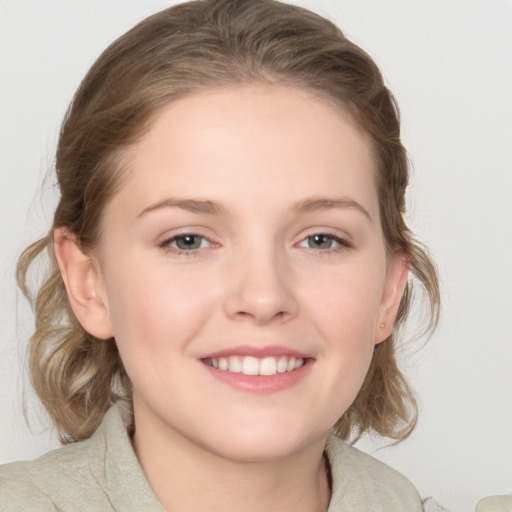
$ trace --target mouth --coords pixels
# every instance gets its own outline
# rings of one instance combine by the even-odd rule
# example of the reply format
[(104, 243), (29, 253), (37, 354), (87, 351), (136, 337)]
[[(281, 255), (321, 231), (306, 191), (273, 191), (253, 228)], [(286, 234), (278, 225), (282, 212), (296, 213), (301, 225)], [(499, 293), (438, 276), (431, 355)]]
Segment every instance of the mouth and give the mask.
[(271, 376), (293, 372), (299, 369), (305, 365), (307, 360), (304, 358), (288, 355), (262, 357), (262, 358), (251, 356), (241, 356), (234, 355), (225, 357), (213, 357), (201, 359), (208, 366), (221, 371), (249, 376)]
[(207, 354), (199, 360), (211, 376), (238, 391), (265, 395), (283, 391), (296, 385), (306, 377), (314, 366), (315, 358), (308, 354), (299, 352), (289, 347), (276, 345), (270, 346), (242, 345)]

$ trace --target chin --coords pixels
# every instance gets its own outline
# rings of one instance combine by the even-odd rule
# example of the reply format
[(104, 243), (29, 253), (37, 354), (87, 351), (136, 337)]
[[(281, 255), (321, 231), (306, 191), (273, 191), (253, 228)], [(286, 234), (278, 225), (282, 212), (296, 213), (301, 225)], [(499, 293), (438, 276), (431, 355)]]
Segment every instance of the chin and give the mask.
[(242, 462), (261, 463), (282, 460), (292, 457), (309, 447), (316, 445), (322, 450), (327, 436), (327, 431), (319, 433), (307, 432), (299, 432), (284, 428), (276, 429), (268, 428), (268, 425), (261, 425), (262, 428), (254, 428), (230, 432), (224, 431), (218, 438), (216, 442), (208, 443), (218, 455), (230, 460)]

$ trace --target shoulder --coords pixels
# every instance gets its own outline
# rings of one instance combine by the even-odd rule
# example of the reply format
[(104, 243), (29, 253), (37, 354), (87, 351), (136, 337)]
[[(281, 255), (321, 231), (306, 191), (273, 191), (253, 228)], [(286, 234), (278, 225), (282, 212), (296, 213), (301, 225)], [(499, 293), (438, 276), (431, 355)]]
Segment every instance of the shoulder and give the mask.
[(31, 461), (21, 461), (0, 465), (0, 481), (4, 482), (6, 480), (29, 481), (36, 483), (43, 483), (50, 478), (56, 476), (60, 477), (65, 476), (68, 478), (75, 474), (75, 471), (70, 471), (72, 466), (74, 470), (79, 469), (85, 462), (85, 454), (88, 450), (89, 441), (76, 442), (51, 451), (36, 459)]
[(39, 510), (43, 512), (53, 512), (57, 510), (50, 498), (23, 474), (24, 463), (14, 463), (0, 466), (0, 512), (11, 512), (23, 510)]
[[(106, 511), (112, 510), (105, 489), (105, 462), (109, 449), (106, 431), (116, 424), (117, 410), (106, 413), (104, 420), (92, 437), (86, 440), (70, 444), (49, 452), (34, 461), (21, 461), (0, 466), (0, 512), (24, 510), (61, 511), (97, 510)], [(112, 435), (117, 438), (121, 435), (116, 431)]]
[(18, 510), (36, 510), (49, 511), (60, 510), (62, 506), (87, 503), (90, 486), (86, 484), (93, 479), (88, 464), (89, 441), (83, 441), (54, 450), (33, 461), (21, 461), (0, 466), (0, 511), (4, 512)]
[(44, 494), (41, 490), (28, 481), (8, 478), (0, 477), (0, 512), (12, 512), (24, 510), (37, 510), (43, 512), (55, 512), (57, 509), (51, 499)]
[(508, 512), (512, 511), (512, 494), (507, 495), (495, 496), (490, 496), (482, 499), (478, 502), (476, 508), (476, 512)]
[(328, 441), (326, 450), (331, 467), (333, 485), (332, 496), (333, 507), (329, 512), (346, 509), (356, 511), (372, 511), (407, 510), (408, 512), (423, 511), (422, 501), (416, 489), (406, 477), (382, 462), (335, 437), (331, 436)]
[(91, 438), (52, 451), (33, 461), (18, 462), (0, 466), (0, 512), (11, 512), (23, 510), (73, 512), (90, 510), (108, 512), (119, 510), (128, 512), (142, 510), (163, 512), (163, 508), (158, 501), (145, 477), (131, 445), (128, 429), (131, 419), (130, 407), (120, 402), (112, 406), (105, 415), (101, 424)]

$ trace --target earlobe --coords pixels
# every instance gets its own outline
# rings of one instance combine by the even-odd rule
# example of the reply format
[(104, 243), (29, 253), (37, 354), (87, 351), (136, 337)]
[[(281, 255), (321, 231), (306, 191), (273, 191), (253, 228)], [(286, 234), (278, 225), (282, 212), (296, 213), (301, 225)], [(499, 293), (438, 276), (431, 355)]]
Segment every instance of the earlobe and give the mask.
[(375, 343), (378, 344), (385, 340), (391, 335), (400, 303), (407, 281), (410, 266), (409, 257), (401, 251), (395, 251), (390, 261), (387, 271), (385, 288), (381, 302), (378, 319), (375, 338)]
[(61, 273), (72, 309), (83, 328), (92, 335), (101, 339), (106, 339), (113, 336), (112, 328), (108, 310), (108, 305), (99, 265), (93, 257), (83, 252), (77, 243), (76, 236), (65, 228), (55, 228), (54, 233), (54, 244), (55, 254)]

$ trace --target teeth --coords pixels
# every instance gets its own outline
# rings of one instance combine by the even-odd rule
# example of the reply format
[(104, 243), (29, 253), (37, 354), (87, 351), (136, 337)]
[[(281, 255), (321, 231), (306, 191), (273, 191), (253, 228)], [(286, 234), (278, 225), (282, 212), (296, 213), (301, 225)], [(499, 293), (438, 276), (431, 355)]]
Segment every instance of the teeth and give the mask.
[(249, 357), (244, 357), (242, 361), (242, 373), (245, 375), (258, 375), (259, 373), (259, 364), (258, 359), (248, 356)]
[(259, 374), (262, 375), (274, 375), (277, 373), (277, 369), (276, 360), (274, 357), (266, 357), (261, 361), (260, 365)]
[(229, 359), (229, 365), (228, 369), (230, 372), (237, 373), (241, 373), (242, 371), (242, 364), (239, 358), (235, 356), (231, 356)]
[(281, 356), (277, 364), (277, 372), (279, 373), (283, 373), (287, 371), (287, 366), (288, 362), (286, 357), (285, 356)]
[(231, 356), (229, 357), (213, 358), (206, 361), (208, 365), (220, 370), (252, 376), (260, 375), (269, 376), (292, 371), (301, 368), (304, 364), (304, 359), (292, 356), (268, 357), (260, 359), (250, 356), (241, 357), (237, 356)]

